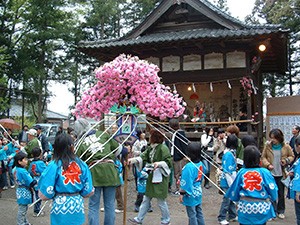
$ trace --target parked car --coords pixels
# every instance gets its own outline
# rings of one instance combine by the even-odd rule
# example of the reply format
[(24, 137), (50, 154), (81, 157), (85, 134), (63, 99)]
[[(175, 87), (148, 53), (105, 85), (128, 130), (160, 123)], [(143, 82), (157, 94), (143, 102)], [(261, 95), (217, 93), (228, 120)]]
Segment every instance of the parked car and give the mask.
[(60, 125), (58, 124), (42, 123), (37, 123), (39, 124), (35, 124), (33, 127), (37, 125), (40, 125), (42, 127), (42, 131), (45, 136), (47, 137), (49, 142), (53, 145), (54, 143), (55, 137)]

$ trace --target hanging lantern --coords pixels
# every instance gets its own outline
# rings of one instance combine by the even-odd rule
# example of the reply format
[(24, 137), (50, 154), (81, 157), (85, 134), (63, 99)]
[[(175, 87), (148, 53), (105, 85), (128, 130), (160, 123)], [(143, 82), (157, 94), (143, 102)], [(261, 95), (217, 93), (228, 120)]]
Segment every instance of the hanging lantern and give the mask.
[(198, 97), (197, 93), (192, 93), (194, 94), (190, 95), (190, 99), (193, 100), (198, 100), (199, 99), (199, 95)]

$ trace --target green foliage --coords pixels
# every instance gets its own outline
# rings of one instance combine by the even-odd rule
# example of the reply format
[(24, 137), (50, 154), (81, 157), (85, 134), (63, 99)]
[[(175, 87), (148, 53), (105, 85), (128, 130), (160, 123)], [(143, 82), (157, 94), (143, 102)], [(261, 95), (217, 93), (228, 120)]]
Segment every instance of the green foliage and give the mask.
[(229, 12), (229, 8), (227, 4), (227, 0), (215, 0), (213, 1), (215, 5), (215, 6), (222, 10), (223, 11), (229, 14), (230, 14)]
[(291, 71), (285, 74), (277, 75), (279, 74), (264, 74), (264, 82), (265, 92), (273, 96), (280, 96), (294, 93), (291, 89), (288, 93), (287, 83), (291, 88), (295, 84), (300, 82), (297, 80), (299, 68), (299, 53), (298, 46), (300, 26), (300, 0), (256, 0), (254, 10), (253, 8), (252, 16), (249, 16), (247, 22), (258, 23), (258, 18), (265, 20), (268, 24), (279, 24), (286, 28), (290, 30), (290, 44), (289, 48), (290, 60), (290, 69)]

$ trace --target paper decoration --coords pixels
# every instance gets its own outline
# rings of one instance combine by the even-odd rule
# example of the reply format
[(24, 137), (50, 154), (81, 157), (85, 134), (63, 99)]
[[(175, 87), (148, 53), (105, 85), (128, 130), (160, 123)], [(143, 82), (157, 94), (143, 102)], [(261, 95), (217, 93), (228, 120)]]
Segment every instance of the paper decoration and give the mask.
[(227, 80), (228, 88), (231, 89), (232, 89), (232, 87), (229, 80)]
[(252, 79), (250, 79), (250, 80), (254, 94), (256, 95), (257, 93), (257, 91)]
[(176, 86), (177, 85), (173, 84), (173, 91), (176, 92), (177, 92)]
[(213, 86), (211, 81), (210, 84), (210, 91), (213, 92)]
[(196, 89), (194, 83), (192, 85), (193, 92), (196, 92)]

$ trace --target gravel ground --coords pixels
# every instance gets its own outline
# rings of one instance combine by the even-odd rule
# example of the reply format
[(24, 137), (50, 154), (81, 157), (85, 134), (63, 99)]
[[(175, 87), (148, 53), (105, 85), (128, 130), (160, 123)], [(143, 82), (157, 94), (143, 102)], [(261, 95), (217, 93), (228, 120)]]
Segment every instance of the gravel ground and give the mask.
[[(203, 209), (206, 225), (217, 225), (218, 223), (217, 218), (222, 199), (222, 196), (218, 194), (217, 188), (213, 187), (212, 188), (203, 190)], [(0, 198), (0, 225), (16, 225), (16, 220), (17, 206), (15, 198), (15, 189), (9, 189), (2, 193), (2, 198)], [(188, 225), (187, 218), (185, 209), (179, 202), (178, 196), (172, 196), (171, 193), (167, 199), (171, 216), (171, 221), (172, 225)], [(134, 217), (137, 213), (133, 212), (136, 196), (134, 180), (131, 174), (129, 175), (130, 181), (128, 182), (127, 205), (127, 209), (126, 218)], [(292, 200), (286, 200), (286, 219), (282, 220), (277, 218), (277, 219), (268, 223), (269, 225), (286, 224), (296, 224), (294, 209), (294, 204)], [(34, 225), (50, 224), (49, 215), (49, 204), (47, 204), (45, 208), (45, 216), (36, 218), (32, 216), (33, 212), (32, 207), (28, 211), (28, 220)], [(152, 224), (156, 225), (160, 225), (160, 212), (155, 199), (152, 203), (154, 210), (154, 212), (147, 214), (143, 224), (148, 225)], [(121, 213), (116, 215), (116, 225), (123, 225), (123, 213)], [(101, 222), (103, 219), (103, 212), (101, 212), (100, 216)], [(87, 199), (85, 202), (86, 214), (87, 212)], [(236, 222), (231, 222), (232, 225), (239, 224)], [(63, 221), (62, 224), (67, 224), (67, 221)]]

